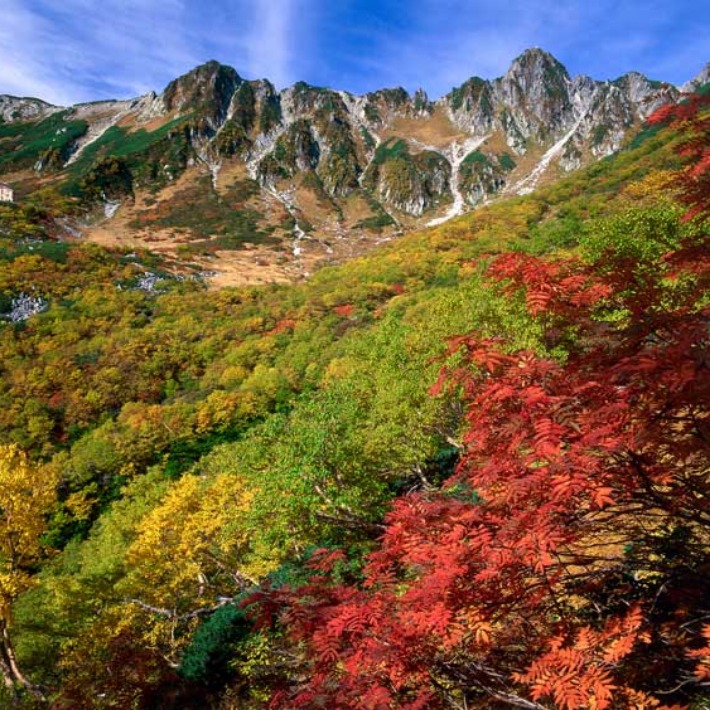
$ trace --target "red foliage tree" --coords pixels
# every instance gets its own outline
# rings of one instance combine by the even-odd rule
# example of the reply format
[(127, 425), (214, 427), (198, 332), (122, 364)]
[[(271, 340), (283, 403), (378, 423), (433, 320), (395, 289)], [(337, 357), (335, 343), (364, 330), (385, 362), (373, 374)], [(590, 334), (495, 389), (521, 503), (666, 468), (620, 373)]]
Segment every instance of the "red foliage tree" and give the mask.
[[(466, 366), (445, 374), (438, 386), (454, 383), (465, 390), (468, 424), (460, 466), (439, 492), (419, 492), (394, 501), (379, 549), (369, 557), (361, 585), (338, 584), (329, 573), (340, 552), (316, 556), (313, 577), (304, 588), (269, 590), (257, 596), (262, 619), (278, 618), (303, 655), (302, 680), (280, 690), (272, 700), (273, 707), (410, 708), (515, 706), (534, 710), (550, 702), (559, 708), (666, 708), (701, 695), (708, 676), (707, 613), (710, 536), (710, 338), (708, 332), (709, 231), (701, 228), (660, 262), (657, 277), (628, 288), (628, 264), (615, 264), (610, 251), (602, 269), (576, 261), (550, 262), (520, 255), (504, 255), (491, 266), (490, 275), (511, 291), (524, 290), (531, 315), (554, 320), (555, 328), (576, 328), (578, 345), (563, 364), (530, 352), (506, 352), (501, 342), (468, 336), (453, 340), (450, 348), (466, 352)], [(706, 214), (706, 206), (687, 192), (691, 213)], [(626, 316), (605, 324), (600, 316), (609, 307)], [(696, 130), (686, 115), (684, 129)]]
[(680, 153), (686, 160), (687, 164), (679, 180), (681, 199), (690, 207), (688, 218), (699, 216), (710, 217), (710, 94), (692, 94), (683, 102), (677, 105), (667, 105), (660, 108), (648, 118), (649, 125), (671, 125), (683, 132), (683, 139), (680, 145)]

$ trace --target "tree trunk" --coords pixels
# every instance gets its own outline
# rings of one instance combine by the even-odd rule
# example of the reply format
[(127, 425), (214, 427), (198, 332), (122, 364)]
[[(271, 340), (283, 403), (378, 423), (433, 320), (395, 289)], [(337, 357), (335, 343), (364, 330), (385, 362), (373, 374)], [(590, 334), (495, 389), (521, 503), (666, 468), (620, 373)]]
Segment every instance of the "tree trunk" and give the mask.
[(31, 694), (39, 700), (47, 700), (40, 689), (22, 674), (17, 664), (15, 655), (11, 640), (8, 631), (7, 622), (3, 620), (0, 623), (0, 627), (2, 632), (0, 636), (0, 670), (6, 687), (11, 690), (16, 699), (18, 688), (23, 689)]

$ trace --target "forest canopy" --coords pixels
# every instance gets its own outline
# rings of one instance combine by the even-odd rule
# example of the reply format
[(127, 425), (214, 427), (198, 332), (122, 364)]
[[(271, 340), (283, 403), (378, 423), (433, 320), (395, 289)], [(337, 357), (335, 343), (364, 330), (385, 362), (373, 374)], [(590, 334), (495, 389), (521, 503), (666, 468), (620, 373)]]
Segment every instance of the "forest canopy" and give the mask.
[[(304, 284), (208, 290), (200, 279), (178, 278), (158, 256), (56, 240), (47, 228), (62, 200), (49, 194), (35, 204), (0, 206), (0, 353), (0, 667), (5, 683), (1, 703), (54, 708), (563, 708), (703, 708), (710, 699), (708, 450), (710, 446), (708, 319), (710, 184), (708, 97), (697, 97), (653, 116), (645, 138), (614, 156), (525, 197), (493, 203), (453, 222), (404, 237), (345, 265), (322, 269)], [(106, 164), (96, 183), (123, 176), (119, 163)]]

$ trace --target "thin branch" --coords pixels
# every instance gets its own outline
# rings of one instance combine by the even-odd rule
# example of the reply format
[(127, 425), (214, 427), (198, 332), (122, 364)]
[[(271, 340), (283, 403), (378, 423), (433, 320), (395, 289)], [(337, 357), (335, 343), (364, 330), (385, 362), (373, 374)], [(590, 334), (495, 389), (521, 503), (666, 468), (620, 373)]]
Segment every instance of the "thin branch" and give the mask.
[(533, 701), (528, 700), (512, 693), (508, 693), (491, 689), (485, 688), (486, 692), (495, 699), (513, 706), (523, 708), (526, 710), (550, 710), (542, 705)]
[(229, 604), (234, 603), (236, 597), (219, 597), (217, 605), (192, 610), (183, 614), (178, 615), (176, 611), (172, 611), (166, 608), (154, 606), (146, 603), (138, 599), (132, 598), (123, 599), (123, 603), (134, 604), (149, 612), (174, 620), (176, 622), (184, 621), (204, 615), (208, 615)]

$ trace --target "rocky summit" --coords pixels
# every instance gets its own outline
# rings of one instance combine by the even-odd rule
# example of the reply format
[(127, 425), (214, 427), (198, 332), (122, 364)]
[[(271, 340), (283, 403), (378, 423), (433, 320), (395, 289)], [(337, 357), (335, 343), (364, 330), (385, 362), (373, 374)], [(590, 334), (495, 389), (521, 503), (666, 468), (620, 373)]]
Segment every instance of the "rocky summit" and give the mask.
[[(13, 184), (21, 196), (52, 184), (95, 210), (74, 228), (91, 238), (122, 243), (151, 238), (158, 249), (196, 253), (251, 249), (272, 271), (265, 271), (265, 280), (301, 275), (324, 260), (341, 258), (410, 227), (441, 223), (500, 195), (521, 194), (618, 150), (652, 111), (683, 96), (680, 89), (632, 71), (610, 82), (583, 76), (572, 77), (561, 63), (542, 49), (529, 49), (514, 60), (505, 75), (490, 81), (475, 76), (434, 102), (421, 90), (412, 95), (400, 88), (379, 90), (362, 96), (300, 82), (279, 92), (268, 80), (246, 80), (230, 67), (211, 61), (172, 81), (161, 94), (151, 93), (135, 99), (56, 107), (36, 99), (0, 96), (0, 179)], [(707, 79), (707, 70), (687, 86), (695, 88)]]

